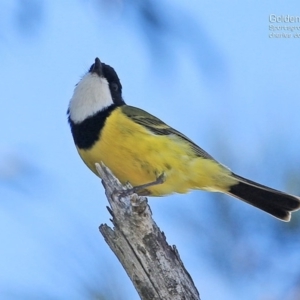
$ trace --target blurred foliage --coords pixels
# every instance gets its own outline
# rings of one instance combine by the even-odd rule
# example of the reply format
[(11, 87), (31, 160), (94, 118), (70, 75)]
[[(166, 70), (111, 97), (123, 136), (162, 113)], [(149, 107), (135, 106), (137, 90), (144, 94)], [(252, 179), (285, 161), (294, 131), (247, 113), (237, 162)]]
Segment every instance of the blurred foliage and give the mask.
[(16, 28), (21, 35), (30, 36), (37, 34), (40, 27), (44, 19), (44, 14), (45, 4), (43, 0), (16, 0), (16, 8), (14, 14), (15, 14), (14, 21)]
[[(205, 79), (215, 83), (226, 78), (226, 66), (225, 61), (221, 52), (215, 42), (209, 36), (199, 21), (193, 18), (183, 10), (171, 2), (167, 3), (155, 0), (94, 0), (98, 6), (109, 14), (114, 7), (117, 10), (122, 9), (123, 19), (127, 24), (132, 26), (132, 31), (139, 31), (149, 51), (150, 56), (156, 61), (155, 65), (160, 65), (160, 72), (177, 65), (177, 52), (182, 46), (187, 48), (193, 61), (198, 67), (199, 71), (203, 74)], [(170, 45), (175, 42), (175, 46)]]

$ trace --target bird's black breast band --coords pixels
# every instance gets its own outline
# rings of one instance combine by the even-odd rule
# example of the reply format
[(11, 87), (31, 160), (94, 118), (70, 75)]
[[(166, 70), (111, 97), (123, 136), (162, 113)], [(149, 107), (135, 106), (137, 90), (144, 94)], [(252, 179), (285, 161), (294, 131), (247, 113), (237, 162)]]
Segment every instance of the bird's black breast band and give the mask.
[(79, 123), (74, 123), (71, 119), (69, 114), (68, 120), (70, 124), (73, 137), (75, 143), (78, 148), (86, 150), (90, 149), (100, 138), (102, 130), (105, 124), (107, 118), (117, 106), (113, 103), (112, 105)]

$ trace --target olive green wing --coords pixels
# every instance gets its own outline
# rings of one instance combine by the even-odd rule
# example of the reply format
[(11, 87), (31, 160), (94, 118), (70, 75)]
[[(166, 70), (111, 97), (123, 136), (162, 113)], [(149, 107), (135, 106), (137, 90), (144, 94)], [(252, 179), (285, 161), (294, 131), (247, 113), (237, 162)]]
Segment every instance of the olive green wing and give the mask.
[(192, 149), (197, 156), (209, 159), (213, 159), (213, 157), (203, 150), (187, 137), (178, 131), (169, 126), (159, 119), (150, 114), (145, 111), (135, 107), (125, 105), (120, 108), (124, 114), (135, 122), (143, 126), (149, 130), (153, 133), (159, 135), (175, 135), (185, 141), (189, 143)]

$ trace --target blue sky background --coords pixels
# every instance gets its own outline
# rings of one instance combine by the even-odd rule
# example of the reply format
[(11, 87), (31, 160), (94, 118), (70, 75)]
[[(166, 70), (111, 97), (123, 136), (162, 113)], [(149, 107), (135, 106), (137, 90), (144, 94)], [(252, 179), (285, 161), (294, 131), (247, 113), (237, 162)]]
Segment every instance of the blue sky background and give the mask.
[[(87, 169), (76, 152), (67, 122), (66, 111), (75, 85), (98, 56), (104, 62), (113, 66), (121, 79), (124, 99), (128, 104), (145, 109), (184, 133), (220, 161), (241, 175), (282, 190), (300, 195), (300, 87), (300, 38), (269, 38), (269, 14), (300, 16), (299, 1), (188, 1), (150, 1), (153, 6), (144, 6), (137, 1), (27, 1), (3, 1), (0, 5), (1, 108), (0, 173), (0, 299), (97, 299), (139, 299), (126, 274), (98, 231), (100, 223), (110, 223), (106, 200), (100, 180)], [(282, 223), (258, 210), (226, 196), (197, 191), (190, 194), (148, 199), (157, 224), (165, 233), (170, 244), (175, 244), (203, 299), (285, 299), (290, 300), (299, 299), (300, 271), (300, 214), (296, 213), (291, 223)], [(279, 23), (279, 26), (300, 26), (300, 23), (291, 24)]]

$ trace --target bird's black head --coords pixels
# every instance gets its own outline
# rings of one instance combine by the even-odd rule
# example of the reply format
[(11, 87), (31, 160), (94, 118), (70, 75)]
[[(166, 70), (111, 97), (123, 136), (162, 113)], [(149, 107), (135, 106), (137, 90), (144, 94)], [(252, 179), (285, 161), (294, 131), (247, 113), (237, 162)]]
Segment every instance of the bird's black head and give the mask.
[(113, 101), (118, 106), (125, 104), (125, 103), (122, 97), (122, 86), (121, 84), (118, 76), (114, 69), (110, 66), (106, 64), (101, 62), (99, 58), (97, 57), (94, 64), (93, 63), (88, 72), (97, 74), (99, 77), (103, 77), (107, 80)]

